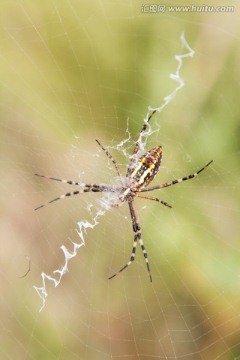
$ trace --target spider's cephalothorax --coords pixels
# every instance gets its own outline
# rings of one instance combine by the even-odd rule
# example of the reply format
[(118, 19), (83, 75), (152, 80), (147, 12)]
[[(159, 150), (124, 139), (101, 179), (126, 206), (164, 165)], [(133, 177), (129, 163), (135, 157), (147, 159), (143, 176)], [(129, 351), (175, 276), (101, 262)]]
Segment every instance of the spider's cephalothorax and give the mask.
[[(193, 174), (158, 185), (152, 187), (148, 187), (149, 183), (154, 179), (158, 172), (161, 164), (162, 154), (162, 147), (158, 146), (148, 151), (142, 156), (140, 156), (139, 143), (136, 143), (133, 151), (133, 155), (130, 159), (126, 176), (124, 181), (118, 164), (106, 148), (102, 146), (98, 140), (96, 140), (98, 144), (113, 163), (118, 175), (122, 181), (122, 185), (120, 188), (112, 185), (98, 184), (93, 183), (85, 184), (68, 180), (64, 180), (37, 174), (35, 175), (57, 181), (63, 182), (72, 185), (79, 186), (80, 190), (69, 192), (48, 202), (51, 203), (64, 198), (86, 192), (109, 192), (117, 194), (121, 202), (127, 202), (129, 207), (134, 235), (133, 247), (130, 259), (126, 265), (124, 266), (116, 273), (108, 278), (110, 279), (114, 277), (120, 272), (127, 268), (135, 259), (137, 244), (139, 243), (145, 259), (149, 275), (150, 281), (152, 281), (152, 278), (148, 261), (148, 256), (141, 235), (141, 227), (135, 203), (135, 198), (151, 200), (158, 202), (170, 208), (172, 207), (164, 201), (156, 197), (142, 195), (142, 193), (155, 190), (159, 190), (179, 183), (186, 180), (194, 178), (208, 166), (212, 163), (212, 160), (199, 170)], [(139, 140), (143, 134), (144, 135), (148, 123), (157, 110), (153, 110), (148, 117), (147, 121), (145, 121), (140, 133)], [(37, 210), (46, 205), (41, 205), (34, 210)]]

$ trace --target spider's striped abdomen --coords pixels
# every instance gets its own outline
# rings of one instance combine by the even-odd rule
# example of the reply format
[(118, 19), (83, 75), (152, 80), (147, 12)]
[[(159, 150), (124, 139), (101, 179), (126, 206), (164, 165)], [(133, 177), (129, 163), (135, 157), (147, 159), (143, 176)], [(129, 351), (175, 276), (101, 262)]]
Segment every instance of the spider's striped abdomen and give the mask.
[(162, 156), (162, 146), (158, 146), (150, 150), (140, 158), (135, 168), (131, 174), (130, 177), (132, 179), (136, 182), (136, 188), (140, 188), (148, 186), (149, 183), (153, 180), (155, 176), (158, 172), (161, 162)]

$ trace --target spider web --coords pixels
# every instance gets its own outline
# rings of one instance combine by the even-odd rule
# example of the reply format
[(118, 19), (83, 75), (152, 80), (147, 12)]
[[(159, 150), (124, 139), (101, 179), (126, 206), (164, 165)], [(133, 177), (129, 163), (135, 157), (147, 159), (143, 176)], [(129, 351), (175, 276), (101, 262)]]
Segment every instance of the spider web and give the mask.
[[(171, 13), (167, 9), (173, 2), (164, 2), (166, 13), (142, 13), (142, 5), (137, 2), (105, 2), (79, 3), (70, 0), (59, 2), (7, 2), (2, 7), (1, 48), (1, 197), (2, 201), (1, 232), (1, 358), (6, 359), (150, 359), (240, 359), (239, 308), (239, 112), (238, 105), (239, 83), (239, 41), (238, 8), (232, 13)], [(158, 110), (143, 135), (139, 139), (141, 152), (162, 144), (164, 153), (161, 169), (153, 183), (157, 184), (193, 173), (213, 158), (214, 163), (195, 179), (153, 194), (174, 206), (170, 211), (161, 205), (140, 199), (136, 201), (141, 223), (143, 240), (148, 253), (153, 279), (150, 284), (141, 250), (137, 250), (136, 260), (128, 269), (109, 282), (109, 277), (129, 260), (133, 238), (127, 206), (111, 207), (115, 200), (110, 194), (82, 194), (50, 205), (34, 213), (33, 208), (73, 189), (68, 185), (33, 177), (37, 173), (84, 182), (113, 183), (118, 180), (113, 164), (95, 143), (96, 138), (111, 152), (124, 174), (144, 120), (153, 109)], [(30, 262), (30, 272), (20, 280), (27, 271)]]
[[(81, 242), (74, 242), (70, 240), (73, 246), (73, 250), (71, 251), (64, 245), (60, 245), (64, 255), (64, 265), (58, 269), (53, 271), (53, 276), (49, 276), (43, 272), (41, 275), (42, 279), (42, 287), (34, 287), (42, 301), (42, 306), (40, 312), (45, 305), (46, 299), (48, 295), (46, 288), (46, 281), (52, 282), (56, 288), (61, 282), (62, 277), (68, 270), (68, 262), (77, 255), (78, 249), (85, 245), (84, 234), (87, 234), (88, 229), (92, 229), (99, 223), (98, 218), (104, 215), (106, 210), (109, 210), (116, 203), (116, 194), (106, 193), (99, 201), (103, 208), (98, 210), (97, 211), (92, 223), (86, 220), (80, 220), (78, 223), (78, 228), (77, 232), (80, 238)], [(165, 97), (162, 105), (157, 108), (149, 108), (149, 111), (156, 111), (160, 113), (174, 98), (177, 92), (184, 86), (184, 82), (180, 75), (180, 71), (183, 64), (183, 59), (193, 56), (194, 52), (189, 46), (183, 33), (181, 37), (182, 47), (188, 51), (180, 55), (176, 55), (175, 57), (177, 61), (177, 68), (175, 73), (170, 75), (170, 78), (176, 81), (178, 85), (169, 95)], [(138, 156), (140, 156), (146, 152), (146, 144), (149, 137), (154, 133), (160, 130), (152, 131), (152, 128), (148, 121), (150, 114), (149, 112), (144, 120), (144, 122), (148, 125), (148, 129), (142, 133), (140, 135), (137, 141), (139, 145), (139, 152)], [(120, 151), (125, 155), (126, 161), (130, 160), (131, 156), (125, 147), (130, 141), (131, 148), (133, 144), (129, 130), (127, 129), (128, 137), (116, 145), (110, 148)], [(91, 209), (92, 205), (87, 208)]]

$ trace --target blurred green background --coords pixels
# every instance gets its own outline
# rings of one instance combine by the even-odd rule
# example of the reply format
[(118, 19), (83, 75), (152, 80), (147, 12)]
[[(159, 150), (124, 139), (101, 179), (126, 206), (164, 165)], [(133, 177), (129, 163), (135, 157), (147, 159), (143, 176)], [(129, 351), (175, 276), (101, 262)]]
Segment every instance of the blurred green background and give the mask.
[[(240, 82), (240, 7), (237, 1), (211, 1), (208, 5), (234, 6), (234, 12), (170, 12), (169, 5), (182, 5), (176, 1), (164, 1), (166, 12), (142, 12), (142, 5), (153, 3), (136, 1), (22, 1), (1, 2), (0, 54), (1, 168), (1, 287), (0, 304), (1, 314), (0, 349), (1, 359), (152, 359), (221, 360), (240, 359), (240, 299), (239, 188), (240, 168), (239, 163), (240, 109), (239, 104)], [(183, 31), (189, 44), (195, 51), (195, 56), (185, 61), (181, 73), (186, 84), (171, 104), (156, 116), (152, 124), (154, 129), (160, 128), (149, 141), (149, 148), (162, 144), (164, 149), (163, 167), (154, 183), (160, 183), (189, 174), (213, 159), (213, 164), (195, 180), (162, 191), (159, 196), (173, 206), (172, 210), (141, 200), (137, 203), (141, 220), (144, 242), (148, 252), (153, 278), (150, 285), (141, 251), (132, 267), (111, 281), (106, 280), (129, 259), (133, 237), (127, 207), (113, 208), (99, 219), (99, 224), (85, 235), (86, 245), (69, 264), (69, 271), (56, 289), (47, 284), (48, 297), (46, 306), (40, 314), (41, 301), (32, 285), (41, 286), (41, 272), (49, 275), (65, 263), (60, 247), (63, 243), (70, 250), (69, 238), (77, 242), (76, 223), (82, 219), (93, 220), (99, 194), (87, 194), (60, 202), (35, 212), (34, 207), (70, 190), (68, 186), (33, 177), (36, 172), (58, 177), (89, 182), (109, 182), (115, 174), (107, 158), (98, 149), (95, 139), (100, 139), (105, 146), (114, 146), (126, 137), (127, 122), (133, 141), (136, 139), (149, 105), (157, 108), (176, 85), (168, 76), (177, 69), (175, 55), (180, 53), (180, 36)], [(112, 152), (124, 170), (125, 160), (120, 151)], [(24, 279), (19, 278), (28, 268), (27, 255), (31, 260), (31, 271)]]

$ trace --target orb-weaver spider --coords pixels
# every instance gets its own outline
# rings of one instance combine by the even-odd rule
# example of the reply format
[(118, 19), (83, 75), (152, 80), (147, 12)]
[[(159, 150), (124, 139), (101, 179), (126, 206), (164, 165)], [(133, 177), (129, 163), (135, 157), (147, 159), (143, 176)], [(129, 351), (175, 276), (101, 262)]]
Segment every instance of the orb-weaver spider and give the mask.
[[(141, 228), (138, 213), (136, 207), (134, 197), (139, 198), (156, 201), (170, 208), (172, 207), (164, 201), (155, 197), (142, 195), (142, 193), (157, 190), (177, 184), (183, 181), (191, 179), (195, 177), (213, 162), (212, 160), (199, 170), (193, 174), (158, 185), (151, 187), (148, 186), (158, 173), (161, 164), (162, 154), (162, 147), (158, 146), (146, 152), (144, 155), (140, 156), (139, 152), (140, 152), (138, 140), (135, 146), (128, 167), (126, 176), (124, 181), (118, 164), (106, 148), (97, 140), (96, 140), (98, 144), (113, 163), (122, 184), (120, 187), (111, 185), (99, 184), (85, 184), (68, 180), (62, 180), (57, 178), (36, 174), (34, 175), (38, 176), (72, 185), (80, 186), (81, 190), (69, 192), (50, 201), (47, 203), (51, 203), (64, 198), (86, 192), (112, 192), (118, 194), (119, 202), (127, 202), (129, 207), (134, 235), (133, 247), (130, 259), (127, 264), (122, 267), (119, 271), (108, 278), (111, 279), (128, 267), (134, 261), (136, 253), (137, 243), (140, 244), (145, 260), (151, 282), (152, 280), (148, 258), (148, 255), (143, 242), (141, 234)], [(155, 108), (149, 115), (145, 121), (140, 134), (140, 138), (144, 133), (150, 120), (157, 111)], [(46, 205), (41, 205), (34, 210), (37, 210)]]

